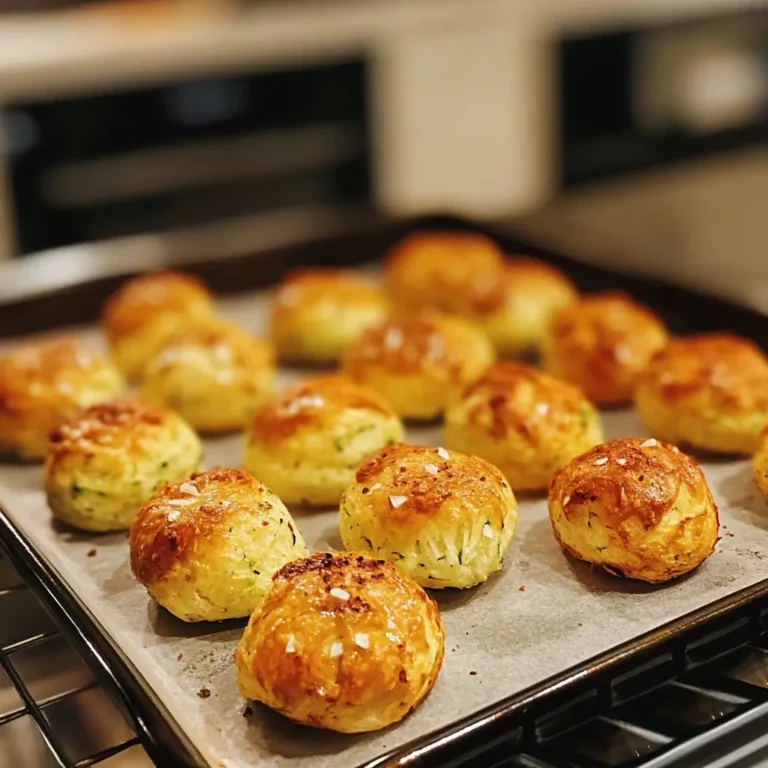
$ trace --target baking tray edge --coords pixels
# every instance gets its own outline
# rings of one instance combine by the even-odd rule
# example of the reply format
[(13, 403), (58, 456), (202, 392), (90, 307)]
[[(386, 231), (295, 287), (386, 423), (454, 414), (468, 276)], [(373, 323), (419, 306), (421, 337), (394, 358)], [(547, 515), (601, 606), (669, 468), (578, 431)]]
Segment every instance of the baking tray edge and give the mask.
[[(30, 585), (78, 648), (128, 716), (150, 757), (160, 766), (205, 766), (209, 765), (130, 661), (52, 565), (36, 549), (0, 506), (0, 540), (23, 579)], [(506, 722), (548, 699), (655, 648), (756, 601), (768, 596), (768, 578), (678, 618), (449, 725), (418, 738), (362, 764), (359, 768), (392, 768), (433, 765), (449, 751), (480, 732), (501, 729)], [(722, 327), (723, 314), (731, 320), (736, 332), (745, 333), (744, 323), (753, 320), (768, 326), (768, 319), (751, 310), (693, 292), (575, 262), (566, 257), (521, 241), (507, 231), (496, 230), (462, 219), (440, 216), (409, 222), (388, 222), (371, 235), (380, 254), (382, 241), (392, 240), (413, 228), (442, 226), (479, 229), (506, 245), (509, 253), (524, 252), (543, 256), (559, 265), (584, 274), (599, 274), (621, 289), (640, 284), (644, 287), (638, 298), (648, 300), (648, 291), (679, 293), (724, 309), (725, 313), (703, 313), (705, 317), (719, 316)], [(357, 255), (339, 260), (348, 264), (365, 258)], [(281, 271), (295, 265), (290, 258), (282, 262)]]

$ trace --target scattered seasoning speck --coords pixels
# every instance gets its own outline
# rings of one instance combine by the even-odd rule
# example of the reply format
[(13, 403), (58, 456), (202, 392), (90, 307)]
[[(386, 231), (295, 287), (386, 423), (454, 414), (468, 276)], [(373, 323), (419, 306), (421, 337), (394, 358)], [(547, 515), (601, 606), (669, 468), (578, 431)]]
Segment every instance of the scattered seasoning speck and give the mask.
[(211, 696), (211, 692), (209, 689), (205, 688), (201, 688), (198, 692), (197, 694), (201, 699), (205, 699), (210, 697)]
[(254, 712), (252, 708), (250, 706), (246, 706), (243, 712), (243, 717), (249, 717), (253, 716)]
[(519, 585), (518, 591), (523, 592), (526, 590), (526, 586), (525, 585), (521, 585), (520, 587)]
[(733, 533), (729, 532), (728, 531), (725, 535), (732, 538), (736, 536)]
[(470, 677), (471, 676), (473, 676), (477, 675), (477, 672), (473, 670), (469, 672)]
[(97, 548), (96, 550), (95, 548), (88, 551), (87, 554), (88, 557), (93, 557), (97, 555)]
[(183, 653), (179, 653), (177, 657), (177, 660), (181, 660), (183, 657)]

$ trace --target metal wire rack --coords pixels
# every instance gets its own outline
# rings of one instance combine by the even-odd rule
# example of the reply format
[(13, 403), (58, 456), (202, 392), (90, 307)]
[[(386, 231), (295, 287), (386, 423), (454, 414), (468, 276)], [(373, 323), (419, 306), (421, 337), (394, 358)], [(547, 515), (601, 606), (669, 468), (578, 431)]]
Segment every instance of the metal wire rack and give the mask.
[(98, 765), (102, 768), (150, 768), (153, 764), (146, 755), (130, 725), (32, 592), (17, 574), (4, 551), (0, 547), (0, 768), (85, 768)]

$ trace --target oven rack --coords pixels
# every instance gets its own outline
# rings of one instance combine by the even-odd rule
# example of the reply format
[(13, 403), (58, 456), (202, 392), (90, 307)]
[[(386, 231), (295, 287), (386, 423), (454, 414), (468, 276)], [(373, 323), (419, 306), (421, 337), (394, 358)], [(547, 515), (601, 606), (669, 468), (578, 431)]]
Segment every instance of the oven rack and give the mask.
[(0, 767), (69, 768), (113, 768), (149, 768), (153, 765), (142, 748), (135, 733), (94, 675), (12, 565), (6, 552), (0, 547), (0, 647)]

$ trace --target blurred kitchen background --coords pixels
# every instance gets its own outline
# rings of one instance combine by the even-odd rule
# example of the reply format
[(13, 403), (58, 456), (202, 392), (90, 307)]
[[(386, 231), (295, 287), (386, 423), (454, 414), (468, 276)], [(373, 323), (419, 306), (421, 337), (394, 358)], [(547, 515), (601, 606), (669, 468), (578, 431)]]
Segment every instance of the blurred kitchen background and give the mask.
[(0, 260), (22, 260), (0, 280), (0, 299), (11, 299), (36, 270), (20, 267), (35, 252), (56, 250), (59, 258), (44, 260), (48, 282), (78, 278), (83, 255), (104, 270), (247, 252), (367, 226), (379, 217), (450, 213), (494, 221), (583, 259), (682, 283), (768, 311), (768, 214), (768, 4), (723, 0), (171, 0), (146, 1), (0, 0)]

